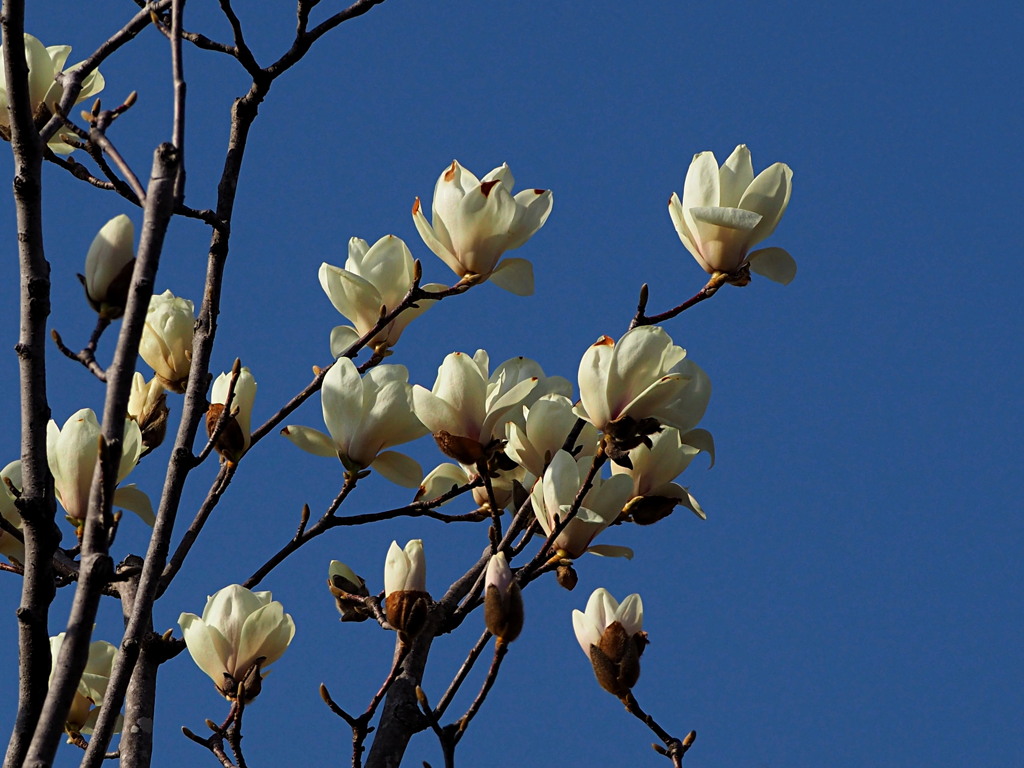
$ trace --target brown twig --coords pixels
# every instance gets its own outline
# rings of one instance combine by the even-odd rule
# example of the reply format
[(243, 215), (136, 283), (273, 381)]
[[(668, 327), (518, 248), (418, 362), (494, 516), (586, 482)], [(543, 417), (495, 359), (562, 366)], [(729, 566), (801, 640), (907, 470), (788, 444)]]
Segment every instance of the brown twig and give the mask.
[(717, 272), (711, 277), (703, 288), (691, 298), (679, 305), (662, 313), (650, 316), (646, 315), (646, 310), (649, 293), (648, 285), (645, 283), (641, 288), (636, 312), (629, 326), (630, 330), (638, 326), (658, 324), (675, 317), (695, 305), (713, 296), (728, 281), (730, 276), (724, 273)]
[(464, 715), (456, 723), (456, 728), (452, 740), (457, 744), (465, 733), (471, 721), (483, 704), (496, 679), (502, 662), (510, 645), (499, 638), (495, 641), (494, 654), (491, 665), (478, 693)]
[(627, 710), (642, 722), (663, 742), (664, 746), (653, 745), (656, 751), (668, 757), (672, 762), (673, 768), (681, 768), (683, 757), (694, 742), (696, 737), (696, 731), (691, 731), (682, 739), (678, 739), (670, 735), (655, 721), (653, 717), (642, 709), (630, 690), (621, 700)]
[(111, 321), (103, 316), (99, 316), (94, 330), (85, 348), (77, 353), (72, 352), (63, 342), (60, 335), (55, 329), (51, 330), (51, 337), (61, 353), (70, 359), (81, 363), (101, 381), (106, 383), (106, 372), (98, 363), (95, 358), (95, 353), (101, 336)]

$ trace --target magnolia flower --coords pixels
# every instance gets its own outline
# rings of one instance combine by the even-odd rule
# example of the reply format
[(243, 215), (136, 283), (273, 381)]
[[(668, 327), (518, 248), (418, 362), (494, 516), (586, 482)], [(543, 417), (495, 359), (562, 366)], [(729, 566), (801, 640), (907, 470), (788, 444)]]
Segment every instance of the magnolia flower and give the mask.
[[(20, 493), (22, 486), (21, 464), (20, 459), (10, 463), (0, 471), (0, 516), (12, 528), (20, 532), (23, 528), (23, 521), (20, 513), (15, 505), (16, 493)], [(0, 553), (13, 562), (25, 563), (24, 542), (4, 527), (0, 527)]]
[(191, 363), (193, 337), (195, 322), (193, 303), (187, 299), (175, 297), (169, 290), (151, 298), (138, 352), (167, 389), (180, 394), (185, 391)]
[[(618, 474), (603, 482), (599, 476), (594, 478), (592, 487), (583, 500), (579, 510), (553, 542), (554, 549), (564, 557), (574, 559), (586, 552), (607, 556), (632, 557), (632, 550), (625, 547), (606, 545), (590, 546), (593, 539), (618, 518), (630, 496), (632, 484), (630, 478)], [(587, 456), (577, 461), (567, 451), (559, 450), (553, 457), (541, 480), (535, 483), (531, 492), (531, 500), (535, 515), (545, 535), (550, 535), (558, 522), (568, 518), (575, 498), (587, 475), (591, 461)]]
[(682, 437), (678, 430), (670, 427), (651, 437), (651, 446), (640, 445), (628, 452), (632, 468), (612, 464), (612, 473), (630, 476), (633, 482), (632, 498), (624, 510), (639, 524), (649, 524), (668, 516), (677, 504), (685, 506), (702, 519), (706, 519), (706, 515), (698, 502), (687, 489), (673, 482), (689, 465), (695, 456), (702, 451), (708, 452), (714, 459), (714, 448), (712, 436), (706, 430), (693, 430)]
[(211, 678), (220, 693), (228, 699), (235, 699), (241, 690), (243, 701), (249, 702), (260, 692), (263, 670), (282, 656), (294, 636), (295, 626), (291, 616), (284, 613), (282, 603), (273, 600), (270, 591), (253, 592), (235, 583), (220, 590), (208, 598), (202, 617), (183, 612), (178, 619), (187, 648), (198, 667)]
[[(81, 409), (72, 415), (60, 429), (52, 419), (47, 426), (47, 457), (50, 470), (53, 476), (56, 495), (72, 523), (79, 528), (86, 518), (93, 476), (99, 453), (100, 426), (92, 409)], [(142, 452), (142, 437), (138, 424), (126, 418), (122, 452), (115, 482), (120, 483), (136, 465)], [(113, 505), (134, 512), (150, 526), (155, 522), (151, 504), (147, 496), (132, 484), (114, 491)]]
[(147, 383), (142, 373), (136, 372), (133, 377), (126, 415), (138, 424), (142, 434), (142, 441), (145, 448), (142, 455), (158, 447), (163, 441), (166, 433), (168, 412), (166, 393), (159, 379), (155, 377)]
[[(568, 435), (576, 425), (578, 418), (568, 397), (560, 394), (544, 395), (530, 406), (522, 408), (522, 424), (510, 421), (507, 425), (508, 442), (504, 450), (508, 456), (535, 476), (541, 476), (549, 460), (562, 448)], [(593, 425), (586, 423), (575, 442), (575, 447), (581, 449), (582, 453), (577, 455), (592, 455), (600, 437)]]
[[(640, 326), (626, 332), (617, 343), (604, 335), (586, 351), (579, 366), (579, 383), (581, 403), (576, 412), (600, 430), (613, 434), (645, 419), (653, 419), (662, 425), (675, 427), (684, 432), (693, 428), (704, 414), (710, 397), (710, 382), (706, 374), (686, 356), (686, 351), (674, 344), (668, 334), (659, 326)], [(656, 427), (642, 430), (640, 434), (650, 434)], [(625, 447), (634, 448), (635, 442)]]
[(514, 579), (506, 559), (504, 552), (498, 552), (489, 559), (485, 577), (484, 610), (486, 628), (501, 641), (507, 643), (516, 639), (522, 630), (524, 614), (523, 603), (519, 586)]
[(639, 658), (647, 644), (646, 635), (642, 630), (643, 608), (639, 594), (630, 594), (620, 605), (606, 589), (600, 588), (593, 592), (587, 603), (585, 612), (574, 610), (572, 616), (576, 637), (585, 655), (591, 660), (598, 682), (604, 689), (617, 696), (624, 697), (636, 683), (640, 673)]
[(110, 220), (101, 228), (89, 247), (86, 258), (85, 275), (79, 277), (83, 282), (90, 305), (104, 319), (116, 319), (123, 315), (131, 280), (135, 257), (133, 244), (134, 238), (134, 225), (127, 216), (122, 214)]
[(695, 155), (685, 178), (682, 201), (674, 192), (669, 201), (669, 212), (680, 239), (705, 271), (711, 274), (718, 272), (734, 275), (748, 264), (752, 271), (780, 283), (789, 283), (796, 274), (796, 265), (791, 256), (782, 248), (765, 248), (750, 253), (750, 249), (771, 235), (786, 209), (792, 190), (792, 172), (788, 165), (777, 162), (754, 177), (750, 153), (746, 145), (738, 145), (720, 169), (712, 151), (702, 152)]
[[(36, 124), (39, 128), (51, 117), (53, 105), (61, 100), (64, 88), (54, 80), (64, 69), (64, 65), (71, 50), (71, 46), (54, 46), (44, 47), (40, 41), (31, 35), (25, 33), (24, 38), (26, 62), (29, 70), (28, 75), (29, 98)], [(9, 140), (10, 136), (8, 85), (2, 46), (0, 46), (0, 136)], [(75, 104), (90, 98), (102, 90), (104, 86), (104, 77), (96, 70), (85, 77)], [(74, 148), (66, 143), (62, 137), (68, 133), (59, 131), (49, 141), (50, 150), (58, 154), (69, 154)], [(76, 64), (68, 70), (80, 65)]]
[(528, 189), (511, 196), (514, 179), (506, 163), (493, 170), (480, 180), (454, 160), (436, 182), (432, 206), (432, 225), (427, 222), (417, 197), (412, 209), (413, 220), (425, 244), (461, 278), (478, 282), (489, 279), (500, 287), (517, 295), (533, 294), (533, 266), (525, 259), (511, 258), (498, 263), (503, 253), (521, 246), (543, 226), (551, 210), (553, 200), (550, 190)]
[[(358, 339), (373, 328), (382, 316), (399, 305), (414, 282), (414, 261), (406, 244), (395, 235), (385, 235), (371, 247), (364, 239), (350, 238), (348, 249), (349, 255), (343, 269), (324, 263), (320, 266), (319, 277), (321, 286), (336, 309), (355, 326), (336, 326), (331, 333), (331, 351), (335, 358), (342, 356)], [(414, 307), (405, 310), (369, 341), (369, 346), (387, 348), (393, 346), (409, 323), (428, 309), (435, 302), (427, 300), (419, 300)], [(445, 288), (439, 284), (430, 284), (422, 287), (429, 290)]]
[(571, 390), (571, 385), (560, 377), (545, 377), (541, 368), (535, 361), (521, 357), (506, 360), (488, 378), (489, 358), (485, 350), (478, 350), (472, 358), (460, 352), (448, 354), (439, 369), (431, 392), (416, 384), (413, 389), (416, 414), (434, 436), (442, 452), (463, 464), (474, 465), (493, 451), (504, 436), (506, 422), (523, 418), (520, 408), (553, 391)]
[(399, 631), (409, 636), (413, 635), (421, 628), (426, 617), (426, 612), (429, 595), (426, 591), (426, 563), (421, 539), (409, 540), (403, 550), (394, 540), (391, 545), (386, 558), (384, 578), (386, 615), (389, 623)]
[(406, 367), (396, 365), (380, 365), (371, 369), (361, 378), (354, 363), (348, 358), (342, 357), (337, 360), (324, 378), (321, 394), (324, 421), (330, 435), (308, 427), (288, 425), (281, 432), (300, 448), (316, 455), (338, 457), (349, 472), (358, 472), (367, 468), (372, 468), (393, 482), (406, 487), (417, 487), (423, 475), (420, 465), (412, 459), (400, 453), (383, 449), (413, 440), (426, 434), (426, 430), (413, 411), (413, 401)]
[(328, 586), (335, 600), (342, 621), (362, 621), (369, 618), (364, 602), (356, 598), (369, 596), (364, 580), (345, 564), (340, 561), (332, 560), (329, 566)]
[[(248, 449), (251, 443), (251, 417), (257, 385), (248, 367), (242, 367), (235, 382), (231, 400), (229, 417), (218, 438), (216, 448), (223, 458), (230, 462), (237, 462)], [(213, 434), (226, 406), (229, 391), (234, 373), (221, 373), (214, 382), (211, 393), (211, 405), (207, 412), (207, 434)]]
[[(117, 648), (109, 642), (97, 641), (90, 643), (88, 659), (75, 693), (65, 724), (65, 730), (70, 734), (91, 733), (104, 699), (110, 676), (117, 653)], [(51, 668), (48, 684), (52, 685), (57, 665), (58, 656), (65, 637), (65, 632), (50, 638)], [(119, 723), (116, 730), (120, 730)]]
[[(475, 482), (479, 477), (474, 467), (450, 463), (442, 463), (429, 472), (423, 479), (415, 497), (416, 501), (433, 499), (448, 493), (454, 488)], [(526, 477), (526, 471), (521, 467), (517, 466), (507, 470), (499, 470), (490, 478), (492, 487), (499, 510), (505, 510), (513, 500), (514, 483), (523, 483)], [(470, 494), (480, 510), (489, 511), (491, 506), (486, 487), (481, 483), (473, 488)]]

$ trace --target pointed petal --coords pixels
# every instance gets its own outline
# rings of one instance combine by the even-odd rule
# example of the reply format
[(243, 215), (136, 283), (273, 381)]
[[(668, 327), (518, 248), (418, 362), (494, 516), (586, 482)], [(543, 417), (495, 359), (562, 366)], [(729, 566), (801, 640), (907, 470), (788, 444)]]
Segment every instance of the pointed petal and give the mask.
[(643, 608), (642, 601), (639, 594), (634, 593), (626, 597), (619, 606), (615, 615), (615, 620), (619, 621), (628, 634), (632, 635), (642, 630), (643, 612)]
[(587, 549), (587, 553), (603, 557), (607, 557), (624, 558), (630, 561), (634, 556), (634, 550), (625, 546), (596, 544), (598, 545), (592, 545)]
[(711, 461), (708, 469), (714, 466), (715, 460), (715, 449), (713, 436), (706, 429), (693, 429), (680, 436), (680, 443), (691, 446), (709, 454)]
[(325, 376), (321, 392), (324, 422), (334, 442), (341, 451), (345, 452), (354, 435), (358, 433), (363, 419), (364, 405), (364, 385), (355, 365), (349, 358), (343, 357), (338, 359)]
[(743, 194), (754, 179), (753, 167), (750, 152), (746, 145), (737, 145), (733, 152), (722, 166), (719, 173), (720, 183), (720, 199), (718, 205), (725, 207), (740, 207), (739, 202)]
[(761, 214), (762, 218), (748, 241), (748, 247), (752, 247), (772, 234), (787, 208), (792, 189), (792, 171), (787, 164), (775, 163), (760, 173), (754, 180), (741, 198), (740, 207)]
[(289, 425), (282, 429), (281, 434), (286, 437), (299, 448), (314, 455), (338, 458), (338, 449), (333, 440), (327, 435), (315, 429), (303, 426)]

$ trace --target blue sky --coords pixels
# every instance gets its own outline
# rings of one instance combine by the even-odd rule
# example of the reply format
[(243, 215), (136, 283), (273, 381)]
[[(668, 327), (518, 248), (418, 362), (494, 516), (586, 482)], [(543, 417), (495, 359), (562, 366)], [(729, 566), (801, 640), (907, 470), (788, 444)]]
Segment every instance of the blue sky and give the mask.
[[(506, 660), (499, 683), (459, 749), (460, 765), (659, 765), (648, 732), (597, 686), (572, 634), (570, 616), (596, 586), (643, 595), (650, 638), (636, 697), (672, 733), (699, 732), (690, 767), (1023, 765), (1020, 559), (1024, 518), (1013, 478), (1021, 451), (1018, 237), (1021, 159), (1020, 52), (1024, 13), (1016, 3), (737, 3), (388, 2), (331, 34), (273, 88), (253, 132), (241, 182), (214, 370), (220, 372), (238, 355), (259, 380), (255, 422), (262, 423), (329, 359), (328, 332), (341, 320), (317, 285), (319, 263), (344, 264), (347, 238), (398, 234), (422, 260), (427, 281), (451, 280), (417, 236), (408, 211), (453, 157), (480, 175), (507, 160), (520, 187), (552, 188), (556, 204), (547, 225), (516, 254), (534, 263), (538, 291), (524, 300), (487, 285), (435, 308), (409, 328), (392, 359), (428, 388), (445, 353), (487, 348), (494, 363), (522, 353), (572, 380), (587, 345), (626, 330), (641, 282), (651, 283), (651, 309), (663, 310), (698, 291), (705, 277), (679, 242), (664, 207), (696, 152), (711, 149), (721, 162), (738, 142), (750, 145), (756, 171), (781, 160), (795, 171), (791, 206), (769, 244), (789, 249), (801, 271), (788, 288), (757, 279), (745, 289), (729, 288), (664, 327), (711, 376), (714, 394), (704, 422), (719, 446), (715, 468), (698, 459), (682, 478), (709, 512), (706, 523), (678, 512), (652, 529), (609, 531), (605, 539), (637, 548), (633, 562), (584, 558), (572, 594), (544, 582), (527, 591), (527, 626)], [(348, 730), (318, 700), (320, 682), (348, 709), (360, 712), (387, 672), (393, 638), (368, 625), (340, 625), (324, 585), (328, 560), (342, 558), (378, 589), (390, 540), (424, 539), (430, 589), (437, 595), (477, 557), (484, 543), (479, 530), (407, 521), (322, 538), (285, 563), (264, 584), (296, 619), (297, 637), (246, 716), (246, 744), (252, 764), (302, 760), (312, 767), (348, 762)], [(206, 594), (247, 576), (293, 534), (302, 503), (322, 511), (341, 487), (340, 467), (271, 437), (246, 459), (188, 566), (155, 612), (158, 629), (173, 627), (181, 611), (201, 612)], [(47, 167), (47, 251), (54, 277), (54, 325), (70, 344), (83, 344), (93, 321), (76, 278), (95, 230), (117, 213), (140, 213)], [(167, 48), (152, 29), (105, 67), (107, 106), (137, 89), (138, 103), (112, 136), (140, 175), (149, 169), (152, 147), (170, 135)], [(226, 139), (227, 109), (246, 84), (227, 60), (186, 48), (189, 93), (188, 204), (210, 207)], [(158, 763), (211, 759), (178, 732), (227, 711), (207, 679), (184, 654), (162, 670)], [(47, 44), (71, 43), (76, 62), (131, 15), (134, 3), (106, 0), (81, 11), (47, 0), (29, 4), (27, 28)], [(156, 287), (199, 298), (208, 233), (193, 221), (174, 223)], [(237, 4), (261, 62), (276, 58), (293, 26), (292, 4)], [(52, 408), (60, 424), (77, 408), (102, 404), (99, 384), (51, 350)], [(479, 633), (472, 619), (462, 631), (436, 642), (425, 689), (436, 700)], [(7, 279), (0, 281), (0, 323), (10, 351), (17, 335), (13, 212), (7, 194), (0, 215)], [(375, 478), (352, 499), (352, 511), (374, 511), (409, 498)], [(0, 573), (0, 640), (13, 649), (17, 580)], [(224, 39), (215, 4), (192, 1), (187, 26)], [(14, 653), (3, 661), (0, 713), (10, 723), (16, 690)], [(155, 497), (167, 448), (146, 460), (133, 477)], [(442, 764), (435, 739), (426, 733), (413, 740), (407, 762)], [(195, 472), (181, 512), (188, 520), (214, 474), (209, 465)], [(0, 393), (17, 398), (17, 364), (12, 351), (0, 356)], [(0, 411), (7, 460), (17, 457), (17, 408)], [(143, 531), (130, 519), (119, 534), (119, 556), (144, 548)], [(316, 398), (288, 421), (321, 427)], [(428, 469), (443, 460), (427, 439), (412, 449)], [(117, 605), (103, 605), (98, 634), (120, 621)], [(479, 673), (452, 713), (469, 705)], [(12, 173), (9, 154), (0, 153), (0, 176)]]

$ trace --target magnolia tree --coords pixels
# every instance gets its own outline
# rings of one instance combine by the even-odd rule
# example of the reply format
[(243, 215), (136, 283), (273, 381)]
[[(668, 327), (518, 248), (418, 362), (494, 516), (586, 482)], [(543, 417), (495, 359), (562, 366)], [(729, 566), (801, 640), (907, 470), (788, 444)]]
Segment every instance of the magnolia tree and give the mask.
[[(660, 326), (727, 285), (745, 286), (755, 273), (785, 284), (796, 274), (792, 258), (779, 247), (756, 247), (773, 233), (789, 202), (792, 171), (779, 162), (755, 175), (748, 147), (739, 145), (721, 166), (711, 152), (698, 152), (667, 208), (679, 238), (707, 275), (700, 291), (668, 310), (650, 314), (644, 285), (635, 314), (592, 344), (568, 376), (548, 375), (528, 356), (496, 363), (485, 353), (439, 349), (436, 380), (414, 383), (401, 360), (401, 335), (411, 322), (430, 323), (439, 305), (472, 290), (533, 293), (533, 268), (524, 255), (552, 213), (552, 191), (516, 186), (507, 164), (479, 176), (454, 161), (441, 171), (429, 200), (415, 198), (411, 216), (423, 243), (408, 244), (390, 234), (373, 243), (352, 237), (344, 267), (323, 263), (318, 274), (324, 293), (347, 323), (334, 328), (311, 382), (262, 423), (253, 422), (258, 359), (214, 376), (210, 369), (242, 160), (258, 107), (276, 80), (340, 25), (381, 2), (366, 0), (312, 22), (313, 0), (299, 0), (293, 43), (273, 61), (258, 61), (228, 0), (220, 0), (233, 39), (217, 40), (187, 25), (181, 0), (150, 1), (83, 62), (68, 65), (69, 48), (24, 29), (24, 2), (3, 2), (0, 133), (12, 149), (17, 232), (5, 236), (20, 260), (20, 447), (9, 440), (0, 496), (3, 590), (20, 590), (17, 712), (3, 766), (50, 766), (66, 740), (90, 767), (112, 757), (133, 768), (152, 762), (157, 679), (189, 656), (227, 702), (203, 732), (183, 732), (223, 766), (243, 766), (243, 714), (275, 697), (265, 672), (286, 655), (305, 618), (257, 587), (310, 541), (341, 527), (386, 525), (403, 517), (459, 523), (480, 533), (472, 550), (427, 551), (419, 538), (378, 553), (383, 574), (359, 574), (340, 560), (326, 568), (327, 585), (343, 621), (368, 621), (394, 649), (393, 664), (362, 710), (348, 711), (322, 686), (319, 695), (352, 733), (351, 765), (396, 766), (416, 732), (433, 732), (447, 766), (501, 674), (503, 660), (525, 625), (551, 612), (527, 588), (545, 578), (573, 590), (584, 554), (631, 558), (632, 550), (601, 541), (610, 525), (655, 526), (680, 506), (703, 518), (701, 505), (677, 479), (699, 453), (715, 454), (711, 435), (699, 426), (710, 397), (710, 378)], [(298, 528), (267, 561), (242, 564), (252, 575), (243, 583), (208, 583), (206, 605), (174, 605), (178, 628), (154, 632), (153, 607), (190, 567), (193, 544), (212, 527), (211, 514), (232, 492), (232, 478), (253, 452), (296, 449), (335, 461), (338, 496), (321, 512), (304, 507)], [(599, 684), (654, 733), (658, 751), (678, 767), (696, 737), (644, 710), (633, 693), (647, 639), (641, 598), (598, 588), (568, 617), (547, 617), (571, 626)], [(184, 204), (186, 98), (182, 46), (214, 51), (250, 78), (249, 90), (234, 103), (223, 167), (212, 210)], [(135, 93), (110, 108), (100, 67), (151, 25), (163, 35), (174, 84), (169, 141), (156, 147), (148, 177), (119, 154), (116, 124), (135, 105)], [(47, 261), (42, 183), (47, 165), (122, 201), (125, 214), (95, 224), (84, 260)], [(209, 258), (202, 296), (153, 292), (170, 222), (174, 216), (195, 219), (210, 230)], [(86, 346), (75, 352), (49, 326), (51, 268), (80, 275), (96, 324)], [(451, 683), (436, 696), (421, 686), (433, 639), (458, 630), (476, 639)], [(102, 414), (83, 407), (61, 423), (51, 418), (48, 397), (77, 377), (105, 389)], [(373, 473), (409, 490), (408, 502), (399, 508), (351, 511), (363, 480)], [(120, 601), (125, 626), (120, 637), (93, 637), (102, 601)], [(443, 590), (427, 590), (427, 560), (441, 558), (461, 565), (462, 575)], [(447, 460), (426, 473), (401, 447), (430, 436)], [(197, 466), (217, 464), (216, 477), (198, 506), (183, 502)], [(162, 488), (125, 483), (140, 461), (167, 463)], [(118, 526), (150, 526), (144, 553), (120, 550)], [(293, 424), (293, 412), (319, 396), (324, 424)], [(456, 710), (456, 698), (477, 663), (487, 672)], [(73, 592), (69, 616), (51, 609), (59, 589)], [(99, 355), (99, 339), (117, 334), (112, 356)]]

